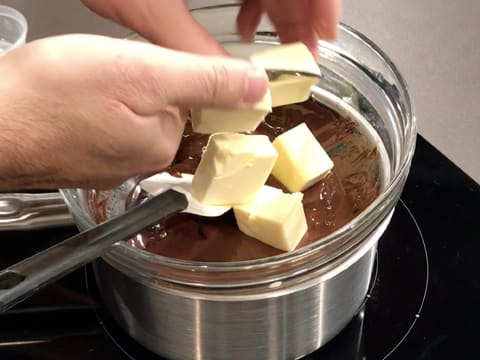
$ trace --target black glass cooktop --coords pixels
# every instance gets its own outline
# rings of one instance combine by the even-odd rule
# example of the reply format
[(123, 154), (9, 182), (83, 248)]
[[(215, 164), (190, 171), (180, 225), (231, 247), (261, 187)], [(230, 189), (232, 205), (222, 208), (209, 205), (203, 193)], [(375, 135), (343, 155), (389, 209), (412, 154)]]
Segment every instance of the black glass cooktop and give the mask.
[[(479, 358), (480, 323), (480, 187), (420, 136), (410, 175), (389, 227), (379, 243), (372, 284), (361, 310), (340, 334), (318, 351), (309, 355), (305, 359), (417, 359), (421, 360), (440, 359), (468, 359)], [(103, 310), (96, 298), (88, 266), (62, 279), (6, 313), (0, 314), (0, 360), (7, 360), (73, 360), (140, 359), (155, 360), (160, 358), (137, 344), (119, 329)], [(0, 233), (0, 268), (4, 268), (50, 245), (76, 233), (74, 227), (50, 230)]]

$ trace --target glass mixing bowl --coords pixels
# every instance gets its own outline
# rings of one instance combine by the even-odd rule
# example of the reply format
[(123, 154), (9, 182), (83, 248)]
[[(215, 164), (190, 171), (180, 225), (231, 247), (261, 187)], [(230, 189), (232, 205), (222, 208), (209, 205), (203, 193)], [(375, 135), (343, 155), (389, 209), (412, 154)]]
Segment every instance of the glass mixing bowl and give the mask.
[[(408, 174), (416, 139), (416, 125), (411, 98), (405, 81), (391, 60), (375, 45), (361, 34), (343, 23), (339, 29), (338, 41), (332, 43), (319, 41), (319, 66), (323, 76), (314, 89), (320, 101), (339, 112), (362, 119), (368, 123), (365, 133), (370, 135), (372, 141), (377, 142), (381, 151), (383, 165), (381, 193), (371, 205), (348, 224), (311, 245), (280, 255), (258, 260), (223, 263), (200, 263), (167, 258), (133, 247), (127, 243), (117, 244), (105, 258), (125, 263), (134, 272), (148, 272), (152, 269), (162, 270), (162, 275), (155, 271), (151, 276), (159, 276), (174, 281), (181, 281), (172, 274), (173, 279), (165, 274), (179, 270), (193, 270), (206, 274), (206, 278), (199, 277), (212, 283), (234, 282), (244, 272), (245, 278), (252, 279), (250, 272), (255, 271), (257, 276), (265, 271), (271, 275), (271, 268), (276, 273), (281, 269), (282, 277), (292, 272), (306, 271), (329, 261), (362, 240), (362, 235), (369, 233), (388, 215), (397, 202)], [(232, 25), (236, 9), (225, 7), (192, 10), (195, 16), (234, 55), (244, 57), (253, 51), (279, 45), (278, 40), (269, 23), (262, 22), (253, 44), (243, 43)], [(88, 189), (65, 189), (60, 191), (79, 229), (84, 230), (95, 225), (94, 215), (88, 205)], [(136, 179), (130, 179), (116, 189), (100, 193), (111, 202), (111, 216), (123, 211), (126, 198), (136, 184)], [(213, 278), (208, 273), (222, 273), (234, 271), (235, 277)], [(186, 280), (179, 272), (180, 280), (190, 282), (191, 275), (188, 271)], [(272, 281), (269, 275), (264, 281)], [(298, 269), (297, 264), (303, 269)]]
[[(326, 327), (318, 336), (319, 323), (312, 324), (316, 337), (301, 347), (305, 338), (297, 339), (288, 357), (297, 357), (319, 347), (338, 332), (354, 315), (366, 293), (376, 244), (387, 225), (407, 179), (416, 141), (416, 123), (412, 101), (406, 82), (389, 57), (366, 37), (344, 24), (340, 24), (336, 42), (319, 42), (319, 65), (322, 76), (313, 91), (318, 100), (337, 111), (355, 117), (373, 142), (377, 143), (382, 158), (381, 187), (379, 196), (363, 211), (351, 221), (327, 236), (305, 247), (275, 256), (254, 260), (223, 263), (185, 261), (157, 255), (132, 246), (127, 242), (118, 243), (104, 256), (96, 269), (101, 288), (112, 287), (103, 291), (116, 318), (132, 336), (146, 346), (163, 355), (181, 358), (196, 358), (190, 353), (181, 353), (182, 349), (195, 348), (200, 336), (206, 343), (214, 340), (202, 337), (216, 329), (223, 329), (220, 335), (226, 338), (235, 325), (253, 331), (282, 316), (287, 298), (281, 303), (272, 303), (294, 292), (312, 288), (312, 296), (317, 298), (312, 304), (313, 313), (295, 315), (300, 324), (309, 324), (310, 318), (329, 320), (329, 315), (322, 312), (335, 307), (339, 309)], [(279, 41), (268, 20), (262, 20), (252, 44), (243, 42), (237, 32), (234, 22), (239, 6), (226, 5), (192, 9), (192, 15), (233, 54), (244, 57), (253, 51), (278, 45)], [(195, 322), (197, 331), (186, 346), (158, 327), (152, 319), (158, 315), (157, 323), (172, 315), (164, 308), (156, 308), (153, 299), (166, 303), (179, 314), (193, 314), (182, 326), (191, 328)], [(94, 217), (89, 207), (88, 189), (64, 189), (61, 193), (79, 229), (84, 230), (95, 225)], [(102, 193), (111, 203), (111, 216), (123, 211), (126, 198), (136, 184), (136, 179), (130, 179), (118, 188)], [(245, 314), (238, 320), (238, 301), (248, 300), (250, 305), (264, 296), (270, 300), (256, 304), (254, 310), (266, 314), (266, 318), (258, 315), (247, 327)], [(231, 335), (237, 349), (244, 345), (243, 359), (268, 354), (255, 346), (255, 337), (243, 340)], [(337, 277), (341, 280), (334, 287), (345, 289), (339, 296), (330, 300), (317, 285)], [(131, 291), (142, 285), (139, 296), (147, 296), (140, 308), (138, 299), (129, 299)], [(369, 263), (360, 270), (353, 266), (368, 251)], [(214, 343), (199, 350), (208, 358), (220, 343)], [(280, 342), (296, 336), (285, 328), (285, 332), (279, 335)], [(204, 300), (213, 307), (211, 311), (201, 311)], [(231, 320), (218, 322), (218, 314), (223, 314)], [(323, 301), (332, 301), (323, 308), (317, 305)], [(350, 266), (352, 270), (349, 278), (344, 274)], [(121, 288), (126, 281), (130, 284), (128, 289)], [(187, 341), (190, 335), (185, 334), (182, 341)], [(356, 294), (356, 283), (362, 284)], [(310, 282), (302, 282), (302, 277)]]

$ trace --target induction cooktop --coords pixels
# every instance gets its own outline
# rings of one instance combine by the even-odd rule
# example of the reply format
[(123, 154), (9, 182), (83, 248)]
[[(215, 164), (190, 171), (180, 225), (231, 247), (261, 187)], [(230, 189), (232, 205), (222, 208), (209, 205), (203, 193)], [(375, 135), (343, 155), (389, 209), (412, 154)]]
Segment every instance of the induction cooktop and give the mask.
[[(379, 242), (371, 285), (363, 305), (351, 322), (341, 333), (319, 350), (304, 359), (390, 359), (462, 359), (479, 358), (478, 342), (480, 338), (480, 233), (479, 228), (480, 186), (463, 172), (423, 138), (419, 136), (410, 174), (388, 229)], [(157, 360), (162, 359), (139, 345), (120, 329), (104, 310), (96, 294), (90, 268), (86, 266), (44, 289), (23, 303), (0, 315), (0, 360), (77, 360), (135, 359)], [(76, 233), (72, 226), (45, 230), (0, 232), (0, 268), (6, 267)]]

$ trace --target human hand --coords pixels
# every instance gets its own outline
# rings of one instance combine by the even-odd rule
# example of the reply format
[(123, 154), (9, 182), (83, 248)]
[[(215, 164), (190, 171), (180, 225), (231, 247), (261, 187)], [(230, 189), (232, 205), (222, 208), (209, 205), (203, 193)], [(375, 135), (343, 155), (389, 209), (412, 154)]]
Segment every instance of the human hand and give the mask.
[[(88, 7), (102, 15), (125, 25), (136, 31), (153, 42), (167, 47), (202, 54), (226, 54), (226, 52), (189, 13), (186, 0), (136, 0), (134, 6), (132, 1), (122, 0), (82, 0)], [(340, 12), (340, 0), (244, 0), (238, 15), (237, 22), (240, 34), (247, 40), (251, 40), (263, 12), (267, 13), (275, 26), (281, 41), (285, 43), (299, 41), (304, 42), (316, 57), (317, 53), (317, 39), (333, 40), (336, 36)]]
[(0, 58), (0, 158), (0, 190), (36, 188), (85, 187), (111, 188), (131, 176), (158, 172), (170, 164), (180, 142), (185, 122), (184, 109), (194, 106), (210, 106), (233, 107), (258, 101), (265, 93), (268, 83), (265, 72), (254, 68), (247, 62), (226, 58), (216, 58), (182, 53), (150, 44), (90, 35), (68, 35), (33, 42)]
[(261, 18), (262, 13), (265, 12), (275, 26), (277, 33), (282, 43), (289, 43), (299, 41), (303, 42), (310, 50), (314, 56), (318, 56), (318, 42), (319, 38), (325, 40), (334, 40), (337, 35), (337, 26), (339, 21), (340, 9), (340, 0), (244, 0), (237, 18), (237, 25), (240, 33), (244, 40), (252, 41)]

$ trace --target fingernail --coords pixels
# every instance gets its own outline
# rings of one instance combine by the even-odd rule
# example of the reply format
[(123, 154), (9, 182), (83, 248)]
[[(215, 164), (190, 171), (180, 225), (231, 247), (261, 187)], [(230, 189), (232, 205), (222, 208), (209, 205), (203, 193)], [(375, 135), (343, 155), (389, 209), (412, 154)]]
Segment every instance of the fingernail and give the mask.
[(242, 100), (243, 103), (250, 104), (257, 102), (264, 96), (267, 90), (268, 86), (268, 78), (264, 69), (258, 68), (250, 68), (247, 73), (244, 90), (244, 94)]

